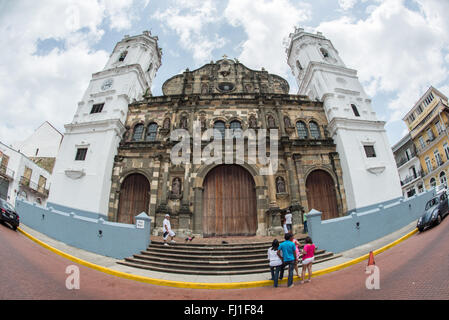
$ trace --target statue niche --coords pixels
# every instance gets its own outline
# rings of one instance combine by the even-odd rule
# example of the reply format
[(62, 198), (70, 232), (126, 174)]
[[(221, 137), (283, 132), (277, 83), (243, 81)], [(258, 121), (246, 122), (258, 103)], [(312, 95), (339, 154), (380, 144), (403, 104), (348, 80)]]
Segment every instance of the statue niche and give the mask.
[(181, 199), (182, 195), (181, 184), (181, 180), (179, 177), (175, 177), (172, 181), (172, 186), (169, 198), (172, 199)]

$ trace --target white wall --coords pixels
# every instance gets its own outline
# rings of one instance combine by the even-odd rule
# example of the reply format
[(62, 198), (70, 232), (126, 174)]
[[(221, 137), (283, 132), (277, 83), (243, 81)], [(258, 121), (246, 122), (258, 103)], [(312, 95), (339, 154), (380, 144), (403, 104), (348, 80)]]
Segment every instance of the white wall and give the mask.
[(63, 137), (61, 133), (60, 133), (47, 122), (44, 122), (32, 135), (25, 140), (20, 142), (13, 143), (13, 148), (17, 150), (22, 153), (28, 157), (49, 157), (56, 158), (59, 148), (61, 142)]

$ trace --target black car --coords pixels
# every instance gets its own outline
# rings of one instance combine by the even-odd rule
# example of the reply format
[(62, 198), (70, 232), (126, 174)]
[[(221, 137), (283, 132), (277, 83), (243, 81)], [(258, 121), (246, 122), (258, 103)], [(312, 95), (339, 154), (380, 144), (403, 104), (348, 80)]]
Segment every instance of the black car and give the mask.
[(418, 230), (421, 232), (426, 228), (431, 226), (438, 225), (441, 221), (449, 212), (449, 208), (448, 197), (445, 189), (443, 192), (439, 193), (434, 197), (426, 203), (425, 209), (425, 213), (419, 219), (417, 225)]
[(1, 210), (0, 217), (0, 222), (5, 222), (8, 224), (15, 230), (19, 227), (20, 219), (19, 221), (19, 216), (15, 211), (14, 207), (4, 200), (0, 198), (0, 212)]

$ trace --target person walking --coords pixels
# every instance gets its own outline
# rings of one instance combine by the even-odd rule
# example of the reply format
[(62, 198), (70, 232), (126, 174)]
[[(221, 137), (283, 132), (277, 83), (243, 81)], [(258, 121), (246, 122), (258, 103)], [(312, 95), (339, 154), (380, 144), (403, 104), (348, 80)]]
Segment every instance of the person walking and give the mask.
[(292, 214), (289, 209), (287, 209), (287, 213), (286, 213), (285, 217), (287, 228), (290, 233), (292, 233)]
[(304, 233), (308, 233), (307, 218), (307, 214), (305, 213), (304, 212), (303, 217)]
[[(314, 255), (316, 248), (316, 247), (313, 243), (311, 238), (310, 237), (306, 237), (305, 241), (305, 245), (303, 249), (302, 271), (302, 279), (300, 283), (304, 283), (304, 279), (306, 282), (311, 282), (312, 270), (312, 265), (314, 261)], [(305, 275), (306, 268), (308, 271), (308, 279), (309, 280), (305, 280)]]
[(295, 238), (293, 238), (293, 243), (295, 244), (296, 250), (295, 249), (296, 257), (294, 266), (296, 273), (299, 279), (299, 276), (300, 278), (298, 266), (299, 260), (301, 254), (300, 253), (300, 245), (299, 241)]
[(272, 245), (268, 250), (268, 256), (271, 275), (271, 279), (269, 279), (274, 281), (274, 287), (278, 287), (278, 279), (282, 280), (283, 272), (282, 273), (280, 278), (279, 275), (281, 271), (283, 263), (277, 253), (278, 251), (279, 245), (279, 241), (275, 238), (272, 243)]
[(171, 229), (170, 219), (170, 215), (166, 213), (165, 218), (163, 221), (163, 235), (164, 245), (168, 246), (167, 239), (169, 235), (171, 238), (171, 243), (175, 243), (176, 241), (174, 240), (175, 234)]
[[(297, 259), (296, 254), (296, 247), (294, 243), (293, 242), (293, 235), (289, 233), (287, 233), (284, 237), (285, 241), (280, 244), (278, 250), (277, 255), (278, 253), (279, 258), (281, 258), (283, 262), (283, 267), (288, 266), (288, 288), (294, 287), (293, 286), (293, 272), (295, 260)], [(282, 252), (282, 257), (280, 253), (280, 252)]]
[(286, 222), (285, 218), (282, 218), (281, 220), (282, 228), (283, 226), (284, 235), (288, 234), (289, 233)]

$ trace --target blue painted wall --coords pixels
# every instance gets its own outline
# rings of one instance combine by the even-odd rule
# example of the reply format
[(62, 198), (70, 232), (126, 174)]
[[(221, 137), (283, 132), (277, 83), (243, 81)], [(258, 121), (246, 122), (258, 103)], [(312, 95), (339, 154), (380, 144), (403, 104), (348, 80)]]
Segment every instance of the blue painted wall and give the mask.
[(426, 202), (434, 196), (435, 190), (417, 195), (407, 199), (400, 198), (394, 201), (390, 201), (376, 206), (371, 206), (364, 210), (359, 209), (343, 217), (321, 221), (321, 213), (315, 210), (311, 210), (307, 216), (309, 236), (318, 247), (336, 253), (351, 249), (375, 240), (394, 232), (417, 220), (424, 212)]
[(108, 220), (107, 216), (105, 216), (101, 214), (89, 211), (72, 208), (54, 203), (50, 202), (47, 202), (46, 207), (49, 208), (53, 208), (53, 209), (58, 211), (70, 213), (70, 212), (74, 212), (76, 215), (95, 219), (103, 218), (104, 220)]
[(150, 243), (150, 218), (144, 213), (136, 217), (136, 225), (138, 220), (144, 220), (144, 228), (139, 228), (135, 225), (110, 222), (101, 219), (96, 219), (78, 215), (69, 212), (76, 210), (69, 210), (65, 212), (42, 207), (28, 202), (24, 200), (16, 200), (16, 210), (20, 217), (21, 223), (52, 238), (65, 243), (71, 246), (82, 249), (102, 255), (120, 259), (131, 256), (147, 248)]

